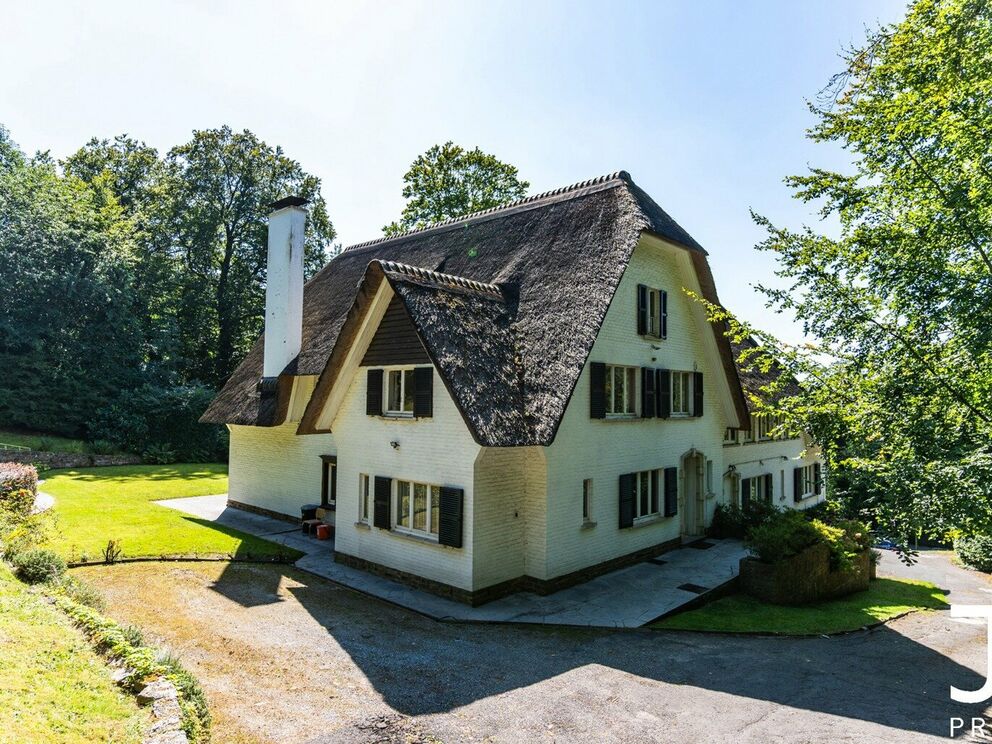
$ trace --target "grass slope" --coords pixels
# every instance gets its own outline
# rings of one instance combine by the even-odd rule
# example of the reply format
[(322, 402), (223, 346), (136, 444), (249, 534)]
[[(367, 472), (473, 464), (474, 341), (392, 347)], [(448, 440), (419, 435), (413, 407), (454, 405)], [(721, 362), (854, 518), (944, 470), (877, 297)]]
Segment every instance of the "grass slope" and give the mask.
[(111, 742), (122, 744), (140, 741), (148, 716), (112, 682), (107, 668), (80, 634), (63, 615), (14, 578), (6, 566), (0, 562), (0, 715), (0, 740), (28, 744), (58, 741), (64, 744), (88, 744), (92, 742)]
[(746, 595), (735, 595), (718, 600), (699, 609), (675, 615), (652, 624), (651, 628), (727, 632), (771, 633), (795, 635), (830, 633), (853, 630), (898, 616), (910, 611), (929, 609), (948, 609), (948, 603), (940, 589), (928, 582), (881, 578), (871, 582), (869, 590), (834, 600), (798, 607), (789, 607), (767, 604)]
[(26, 447), (33, 450), (43, 450), (43, 444), (46, 451), (70, 453), (82, 453), (87, 451), (85, 441), (53, 435), (29, 432), (20, 430), (0, 429), (0, 450), (3, 445), (13, 445), (19, 447)]
[(158, 500), (223, 493), (227, 491), (227, 467), (221, 464), (179, 464), (164, 466), (147, 465), (48, 471), (41, 489), (56, 497), (57, 535), (49, 546), (70, 560), (80, 560), (84, 554), (89, 561), (101, 559), (103, 549), (111, 539), (120, 541), (124, 557), (144, 557), (230, 554), (241, 558), (266, 557), (290, 553), (294, 559), (299, 554), (265, 540), (199, 519), (150, 502)]

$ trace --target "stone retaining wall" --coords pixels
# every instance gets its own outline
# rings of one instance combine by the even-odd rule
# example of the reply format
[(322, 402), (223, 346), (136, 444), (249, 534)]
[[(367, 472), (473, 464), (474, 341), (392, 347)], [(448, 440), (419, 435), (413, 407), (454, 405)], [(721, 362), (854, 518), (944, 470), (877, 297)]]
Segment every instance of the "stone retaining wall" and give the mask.
[(15, 462), (36, 465), (45, 468), (76, 468), (140, 464), (142, 460), (139, 456), (127, 454), (123, 455), (102, 455), (79, 453), (68, 453), (25, 450), (0, 450), (0, 462)]
[(870, 572), (870, 551), (864, 551), (855, 557), (853, 569), (845, 571), (831, 571), (830, 566), (830, 547), (824, 543), (818, 543), (797, 555), (774, 564), (763, 563), (754, 557), (742, 558), (740, 564), (740, 587), (742, 591), (766, 602), (783, 605), (800, 605), (820, 600), (838, 597), (868, 589)]

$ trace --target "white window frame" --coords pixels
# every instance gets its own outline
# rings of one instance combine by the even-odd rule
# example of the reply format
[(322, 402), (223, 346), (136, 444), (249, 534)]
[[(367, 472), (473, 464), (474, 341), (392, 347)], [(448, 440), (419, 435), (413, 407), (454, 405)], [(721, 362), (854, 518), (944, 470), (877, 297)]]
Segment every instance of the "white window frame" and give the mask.
[(739, 444), (739, 430), (729, 427), (725, 429), (723, 441), (724, 445)]
[[(629, 418), (636, 417), (638, 409), (640, 368), (630, 366), (606, 364), (606, 383), (605, 387), (606, 393), (606, 418)], [(624, 381), (621, 405), (622, 410), (617, 412), (615, 402), (615, 381), (619, 375)]]
[[(691, 417), (693, 413), (694, 373), (687, 371), (671, 370), (670, 411), (670, 417)], [(676, 407), (677, 396), (684, 396), (684, 405)]]
[(582, 490), (582, 524), (587, 525), (595, 524), (592, 516), (593, 502), (593, 479), (583, 479)]
[(816, 497), (820, 495), (820, 491), (816, 490), (815, 471), (815, 464), (810, 464), (802, 466), (802, 492), (800, 500)]
[[(400, 367), (384, 367), (383, 382), (383, 407), (384, 415), (392, 417), (412, 418), (414, 414), (414, 401), (412, 395), (409, 400), (409, 409), (406, 408), (407, 396), (407, 384), (414, 385), (413, 377), (415, 366), (402, 366)], [(399, 395), (399, 408), (391, 407), (390, 385), (393, 375), (399, 375), (400, 386)]]
[[(634, 523), (653, 520), (660, 516), (662, 506), (663, 474), (660, 469), (635, 472)], [(653, 480), (657, 482), (659, 492), (654, 494), (652, 484)], [(646, 492), (647, 506), (645, 511), (642, 500)], [(652, 473), (657, 473), (656, 478), (652, 479)]]
[(661, 339), (666, 338), (664, 323), (663, 318), (668, 313), (665, 313), (667, 292), (662, 289), (648, 287), (646, 292), (647, 296), (647, 322), (646, 335)]
[(359, 513), (358, 522), (365, 524), (370, 524), (370, 476), (365, 473), (359, 473), (359, 482), (358, 486), (359, 502)]
[[(391, 511), (394, 530), (398, 532), (435, 541), (438, 541), (440, 485), (401, 479), (394, 479), (392, 488)], [(426, 488), (426, 508), (425, 527), (421, 529), (414, 526), (416, 517), (415, 510), (415, 494), (417, 485)], [(402, 523), (400, 517), (400, 507), (402, 503), (402, 490), (406, 488), (408, 495), (407, 525)], [(438, 518), (438, 524), (434, 524), (432, 517), (437, 504)]]
[(750, 482), (749, 488), (750, 492), (750, 501), (755, 502), (759, 501), (769, 504), (773, 503), (774, 497), (773, 489), (767, 493), (762, 493), (766, 490), (765, 485), (768, 480), (765, 473), (742, 479)]

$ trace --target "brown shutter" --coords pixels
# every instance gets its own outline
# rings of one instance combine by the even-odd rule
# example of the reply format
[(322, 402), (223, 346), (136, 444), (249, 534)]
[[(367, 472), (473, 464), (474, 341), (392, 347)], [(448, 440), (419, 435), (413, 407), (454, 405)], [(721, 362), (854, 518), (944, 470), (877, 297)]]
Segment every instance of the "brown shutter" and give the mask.
[(619, 480), (619, 528), (625, 528), (632, 527), (634, 519), (635, 511), (636, 487), (637, 479), (635, 473), (621, 474)]
[(655, 391), (656, 387), (656, 377), (655, 372), (652, 368), (643, 367), (641, 370), (642, 412), (641, 414), (643, 418), (651, 418), (655, 416), (657, 407)]
[(648, 288), (644, 285), (637, 285), (637, 333), (640, 335), (646, 335), (648, 327)]
[(656, 374), (657, 383), (655, 393), (657, 401), (657, 413), (660, 418), (669, 418), (671, 407), (671, 374), (670, 370), (664, 369), (657, 369)]
[(803, 466), (799, 466), (794, 469), (794, 502), (800, 502), (803, 498)]
[(433, 393), (433, 367), (418, 367), (414, 369), (414, 406), (413, 413), (415, 417), (432, 417)]
[(374, 483), (374, 504), (373, 523), (375, 527), (387, 530), (391, 528), (390, 510), (391, 492), (391, 479), (387, 477), (375, 476)]
[(704, 391), (703, 384), (703, 374), (700, 372), (694, 372), (693, 381), (693, 417), (701, 417), (703, 414), (703, 395)]
[(661, 338), (667, 338), (667, 323), (668, 319), (667, 306), (667, 292), (663, 290), (660, 291), (661, 313), (661, 325), (660, 332)]
[(603, 419), (606, 415), (606, 396), (605, 392), (606, 372), (606, 367), (605, 363), (593, 362), (590, 365), (590, 418)]
[(678, 467), (670, 467), (664, 469), (664, 500), (665, 511), (664, 516), (669, 517), (677, 515), (678, 511)]
[(369, 369), (367, 373), (367, 415), (382, 415), (383, 411), (383, 369)]
[(463, 489), (448, 487), (440, 487), (438, 544), (461, 549), (463, 542), (463, 508), (464, 494)]

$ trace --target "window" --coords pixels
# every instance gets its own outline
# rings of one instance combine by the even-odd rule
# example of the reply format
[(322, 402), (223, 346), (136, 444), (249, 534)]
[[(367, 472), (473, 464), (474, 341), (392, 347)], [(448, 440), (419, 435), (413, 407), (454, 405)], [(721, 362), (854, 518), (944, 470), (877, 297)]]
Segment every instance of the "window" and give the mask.
[(819, 472), (820, 468), (818, 464), (812, 464), (801, 467), (798, 472), (796, 483), (798, 487), (799, 500), (818, 495), (821, 489), (820, 476)]
[(671, 371), (671, 416), (689, 416), (692, 412), (692, 394), (693, 374), (690, 372), (678, 371)]
[(713, 494), (713, 470), (714, 468), (712, 460), (706, 460), (705, 473), (705, 485), (707, 494)]
[(636, 473), (636, 494), (634, 518), (638, 519), (653, 516), (659, 514), (659, 470), (649, 470)]
[(616, 416), (629, 416), (636, 415), (637, 395), (637, 382), (639, 367), (629, 367), (606, 365), (605, 391), (606, 411), (607, 415)]
[(359, 496), (359, 522), (368, 524), (370, 519), (369, 490), (370, 481), (369, 474), (359, 473), (359, 486), (358, 490)]
[(647, 329), (647, 334), (660, 338), (665, 338), (667, 334), (667, 294), (664, 290), (656, 289), (648, 289), (648, 306)]
[(741, 431), (743, 443), (749, 443), (754, 441), (753, 432), (754, 434), (753, 427), (746, 429)]
[(742, 479), (741, 484), (741, 506), (746, 507), (751, 501), (771, 504), (773, 496), (773, 476), (769, 474)]
[(414, 409), (414, 372), (413, 368), (388, 370), (385, 376), (386, 396), (386, 414), (391, 415), (413, 415)]
[(593, 479), (583, 479), (582, 502), (582, 519), (584, 524), (592, 524), (592, 517)]
[(321, 506), (327, 509), (334, 510), (336, 507), (336, 467), (337, 459), (335, 455), (322, 455)]
[(736, 444), (738, 441), (738, 429), (728, 428), (725, 430), (723, 442), (725, 444)]
[(397, 480), (395, 490), (395, 523), (398, 530), (424, 535), (436, 539), (438, 531), (440, 500), (440, 486)]

